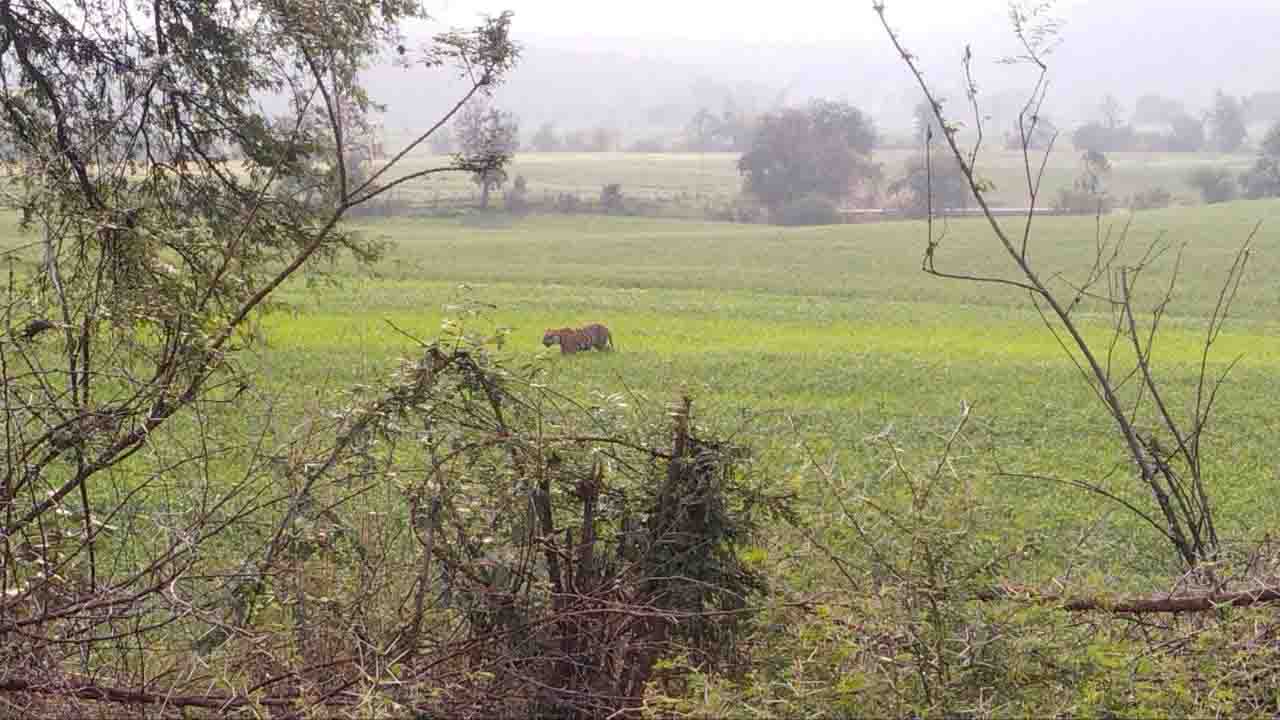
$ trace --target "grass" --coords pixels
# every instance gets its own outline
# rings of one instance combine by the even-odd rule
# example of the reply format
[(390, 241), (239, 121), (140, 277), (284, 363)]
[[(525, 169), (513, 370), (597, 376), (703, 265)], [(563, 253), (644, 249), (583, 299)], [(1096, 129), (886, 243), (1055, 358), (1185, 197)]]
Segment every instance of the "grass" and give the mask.
[[(801, 440), (829, 449), (849, 477), (878, 478), (884, 458), (864, 439), (892, 425), (901, 447), (921, 462), (954, 420), (962, 400), (975, 406), (976, 421), (961, 461), (980, 471), (994, 502), (1006, 507), (1012, 533), (1042, 533), (1057, 542), (1104, 524), (1105, 536), (1156, 548), (1153, 532), (1096, 498), (1054, 485), (998, 478), (995, 469), (1097, 480), (1143, 506), (1148, 500), (1124, 467), (1123, 453), (1101, 408), (1020, 292), (928, 277), (918, 270), (923, 225), (906, 223), (795, 229), (629, 218), (553, 216), (478, 226), (455, 220), (385, 222), (364, 227), (396, 243), (388, 260), (366, 272), (340, 265), (338, 287), (289, 285), (281, 296), (294, 311), (269, 318), (268, 378), (281, 389), (360, 382), (385, 371), (412, 346), (389, 323), (419, 337), (433, 336), (448, 313), (444, 307), (465, 297), (495, 305), (481, 323), (509, 329), (508, 353), (523, 358), (543, 357), (555, 381), (590, 404), (616, 392), (657, 412), (683, 389), (694, 393), (704, 418), (727, 427), (748, 426), (769, 472), (797, 473)], [(1263, 229), (1235, 320), (1215, 348), (1214, 368), (1243, 355), (1226, 389), (1209, 466), (1224, 536), (1244, 537), (1278, 519), (1269, 495), (1278, 473), (1271, 450), (1280, 422), (1272, 410), (1280, 361), (1275, 284), (1280, 235)], [(1278, 202), (1244, 202), (1220, 206), (1141, 213), (1128, 232), (1135, 251), (1161, 234), (1185, 249), (1180, 287), (1158, 349), (1157, 371), (1177, 386), (1172, 403), (1186, 407), (1208, 313), (1233, 253), (1258, 221), (1274, 222), (1280, 213)], [(1079, 272), (1091, 261), (1097, 228), (1089, 218), (1049, 218), (1039, 221), (1031, 256), (1045, 268)], [(1008, 267), (981, 221), (952, 222), (940, 259), (965, 272)], [(603, 320), (614, 330), (620, 352), (560, 358), (539, 345), (543, 328)], [(1107, 338), (1107, 316), (1099, 306), (1085, 304), (1085, 328), (1099, 342)], [(1168, 278), (1172, 256), (1153, 267), (1152, 292)], [(1127, 552), (1113, 558), (1118, 570), (1137, 560)], [(1105, 220), (1118, 234), (1126, 216)]]
[[(286, 400), (277, 411), (285, 424), (353, 385), (384, 376), (415, 347), (391, 325), (420, 338), (432, 337), (464, 297), (494, 306), (477, 324), (508, 329), (507, 353), (546, 364), (553, 382), (590, 404), (618, 393), (656, 413), (685, 389), (695, 396), (702, 420), (749, 430), (763, 470), (805, 486), (813, 478), (803, 467), (802, 441), (831, 454), (849, 482), (878, 482), (885, 458), (865, 439), (891, 426), (900, 447), (916, 462), (924, 462), (957, 417), (961, 400), (975, 406), (975, 419), (960, 461), (984, 479), (983, 491), (1007, 513), (1009, 534), (1045, 534), (1053, 545), (1103, 526), (1106, 538), (1151, 549), (1160, 544), (1150, 529), (1094, 497), (1053, 485), (1003, 478), (997, 469), (1103, 481), (1110, 489), (1145, 506), (1149, 500), (1131, 477), (1108, 418), (1022, 293), (995, 286), (930, 278), (919, 270), (925, 226), (907, 222), (796, 229), (629, 217), (501, 215), (458, 219), (387, 220), (364, 225), (363, 232), (393, 241), (391, 254), (371, 269), (344, 263), (324, 269), (338, 284), (291, 281), (276, 296), (291, 308), (265, 318), (268, 342), (242, 360), (263, 370), (263, 389)], [(1271, 494), (1278, 474), (1272, 450), (1280, 425), (1272, 399), (1280, 393), (1280, 297), (1272, 280), (1280, 271), (1280, 201), (1257, 201), (1109, 216), (1098, 226), (1089, 217), (1038, 218), (1029, 252), (1040, 268), (1078, 278), (1088, 268), (1098, 237), (1128, 232), (1132, 256), (1159, 236), (1184, 249), (1181, 282), (1157, 350), (1157, 372), (1180, 388), (1170, 399), (1176, 407), (1186, 407), (1206, 321), (1234, 252), (1258, 222), (1264, 222), (1235, 318), (1215, 349), (1215, 369), (1243, 355), (1226, 388), (1208, 467), (1224, 537), (1242, 537), (1276, 524)], [(937, 260), (957, 272), (1007, 274), (1011, 268), (983, 220), (949, 222)], [(560, 357), (539, 345), (544, 328), (604, 321), (613, 329), (619, 353)], [(1090, 338), (1104, 340), (1108, 330), (1106, 307), (1086, 301), (1079, 309)], [(1153, 299), (1173, 266), (1171, 254), (1155, 264), (1143, 298)], [(673, 172), (681, 157), (654, 156), (654, 164), (629, 168), (635, 174)], [(557, 156), (546, 172), (569, 176), (589, 157)], [(1115, 553), (1111, 561), (1122, 571), (1141, 554)]]

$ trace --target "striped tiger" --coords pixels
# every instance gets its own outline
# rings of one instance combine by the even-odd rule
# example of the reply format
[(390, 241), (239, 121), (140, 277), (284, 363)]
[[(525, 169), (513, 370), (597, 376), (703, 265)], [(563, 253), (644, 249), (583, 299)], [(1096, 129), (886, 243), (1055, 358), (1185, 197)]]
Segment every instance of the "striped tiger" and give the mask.
[(562, 354), (570, 354), (585, 350), (590, 350), (592, 346), (591, 337), (585, 331), (566, 327), (557, 329), (547, 329), (544, 333), (543, 342), (544, 346), (549, 347), (554, 344), (559, 343)]
[(591, 323), (580, 330), (587, 334), (590, 339), (590, 347), (597, 350), (604, 351), (615, 349), (610, 331), (605, 325), (598, 323)]

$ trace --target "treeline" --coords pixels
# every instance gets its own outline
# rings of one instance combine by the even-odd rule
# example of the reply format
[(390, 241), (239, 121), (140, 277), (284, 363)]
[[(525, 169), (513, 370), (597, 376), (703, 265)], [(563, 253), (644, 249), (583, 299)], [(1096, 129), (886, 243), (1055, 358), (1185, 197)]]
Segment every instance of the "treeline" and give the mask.
[[(526, 145), (535, 152), (735, 152), (743, 186), (730, 203), (699, 208), (716, 219), (789, 225), (813, 225), (840, 222), (850, 209), (880, 209), (913, 216), (968, 209), (974, 199), (969, 179), (948, 158), (932, 156), (923, 149), (941, 150), (946, 136), (964, 131), (959, 126), (941, 127), (928, 103), (916, 105), (911, 136), (905, 140), (887, 140), (870, 114), (846, 102), (818, 99), (757, 114), (739, 110), (730, 103), (718, 114), (699, 108), (675, 137), (641, 139), (624, 146), (619, 131), (605, 126), (560, 132), (553, 123), (543, 123)], [(1165, 207), (1175, 199), (1167, 188), (1150, 187), (1124, 198), (1111, 195), (1107, 181), (1112, 169), (1108, 153), (1129, 151), (1196, 152), (1209, 148), (1237, 153), (1247, 146), (1250, 118), (1280, 116), (1280, 94), (1258, 94), (1242, 99), (1219, 92), (1204, 117), (1193, 116), (1180, 102), (1154, 95), (1140, 97), (1130, 118), (1117, 98), (1108, 94), (1097, 108), (1101, 119), (1076, 128), (1069, 136), (1080, 156), (1080, 170), (1069, 186), (1054, 188), (1053, 210), (1069, 213), (1100, 213), (1122, 204), (1134, 209)], [(490, 193), (506, 188), (506, 165), (522, 146), (518, 119), (511, 113), (472, 102), (433, 146), (438, 153), (456, 153), (473, 172), (473, 180), (480, 189), (479, 209), (488, 209)], [(1280, 196), (1280, 118), (1259, 141), (1257, 163), (1244, 174), (1217, 167), (1198, 168), (1185, 179), (1209, 203), (1239, 198)], [(520, 181), (502, 197), (505, 209), (516, 213), (545, 211), (668, 214), (671, 204), (625, 197), (618, 183), (603, 185), (599, 201), (564, 192), (539, 199)], [(1043, 151), (1064, 134), (1047, 115), (1028, 115), (1017, 131), (1004, 134), (1005, 149)], [(881, 149), (894, 146), (920, 149), (891, 177), (873, 155)]]
[[(1130, 113), (1116, 96), (1107, 94), (1095, 109), (1095, 119), (1069, 130), (1058, 128), (1047, 115), (1040, 115), (1032, 146), (1042, 150), (1051, 136), (1061, 134), (1080, 152), (1237, 152), (1250, 143), (1250, 128), (1268, 128), (1280, 119), (1280, 91), (1260, 92), (1238, 97), (1218, 91), (1209, 109), (1195, 112), (1181, 101), (1156, 94), (1138, 96)], [(727, 100), (719, 113), (704, 106), (693, 112), (680, 127), (668, 126), (658, 130), (626, 129), (607, 124), (565, 129), (552, 122), (541, 123), (521, 145), (534, 152), (748, 152), (765, 116), (783, 110), (778, 106), (767, 112), (749, 110)], [(913, 126), (908, 134), (879, 133), (876, 146), (897, 146), (907, 142), (917, 145), (927, 127), (937, 125), (929, 119), (929, 107), (921, 105), (913, 110)], [(431, 141), (433, 150), (441, 154), (457, 151), (458, 143), (450, 133), (441, 133)], [(1015, 130), (1005, 134), (1008, 149), (1017, 149), (1023, 141)]]
[[(542, 123), (527, 141), (527, 147), (534, 152), (611, 152), (620, 151), (654, 153), (673, 152), (744, 152), (748, 150), (760, 120), (759, 116), (739, 111), (727, 110), (717, 114), (703, 107), (695, 113), (682, 131), (650, 134), (627, 142), (621, 129), (603, 125), (588, 128), (562, 129), (552, 122)], [(432, 139), (432, 150), (440, 155), (455, 152), (458, 148), (458, 139), (455, 134), (446, 132)]]
[(1238, 98), (1218, 90), (1209, 109), (1201, 112), (1189, 111), (1181, 101), (1154, 94), (1147, 94), (1138, 98), (1128, 121), (1124, 121), (1124, 107), (1113, 95), (1107, 94), (1097, 108), (1098, 119), (1080, 126), (1070, 135), (1075, 148), (1082, 151), (1109, 152), (1196, 152), (1207, 151), (1236, 152), (1248, 143), (1250, 126), (1269, 126), (1280, 121), (1280, 92), (1260, 92)]

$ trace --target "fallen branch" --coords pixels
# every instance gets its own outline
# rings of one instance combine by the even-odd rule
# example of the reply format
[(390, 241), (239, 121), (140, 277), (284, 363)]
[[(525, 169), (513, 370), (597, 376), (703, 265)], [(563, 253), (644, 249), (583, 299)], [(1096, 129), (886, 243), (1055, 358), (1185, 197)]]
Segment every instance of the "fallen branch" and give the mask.
[(1010, 585), (990, 591), (978, 593), (977, 599), (984, 601), (1010, 600), (1057, 606), (1069, 612), (1089, 612), (1098, 611), (1133, 614), (1207, 612), (1222, 607), (1243, 607), (1280, 602), (1280, 588), (1262, 588), (1254, 590), (1224, 593), (1212, 593), (1192, 595), (1141, 597), (1071, 597), (1054, 594), (1042, 594), (1034, 590)]
[[(186, 695), (160, 694), (124, 688), (104, 686), (76, 677), (68, 677), (56, 682), (45, 680), (38, 683), (16, 678), (10, 678), (0, 681), (0, 692), (10, 693), (17, 692), (56, 696), (132, 705), (163, 705), (173, 707), (190, 707), (220, 710), (251, 706), (287, 708), (296, 706), (303, 699), (297, 691), (255, 698), (244, 695), (218, 694)], [(328, 698), (325, 703), (335, 705), (350, 704), (345, 698)]]

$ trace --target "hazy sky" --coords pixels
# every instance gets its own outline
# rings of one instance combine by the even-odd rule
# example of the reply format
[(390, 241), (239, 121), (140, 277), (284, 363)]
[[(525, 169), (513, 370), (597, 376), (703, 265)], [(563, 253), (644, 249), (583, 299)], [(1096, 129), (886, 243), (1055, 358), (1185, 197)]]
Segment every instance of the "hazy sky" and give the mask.
[[(480, 12), (495, 13), (507, 8), (515, 12), (517, 32), (556, 37), (652, 37), (702, 39), (742, 43), (826, 44), (879, 34), (879, 26), (869, 0), (786, 0), (782, 2), (745, 2), (741, 0), (646, 0), (642, 2), (613, 2), (606, 0), (427, 0), (428, 11), (449, 24), (470, 24)], [(1008, 0), (888, 0), (888, 15), (896, 27), (919, 33), (934, 33), (947, 30), (1006, 23)], [(1073, 5), (1089, 0), (1057, 0), (1057, 14), (1067, 13)]]
[[(499, 98), (533, 125), (549, 118), (567, 127), (587, 127), (594, 123), (645, 124), (650, 109), (692, 101), (694, 84), (719, 84), (741, 94), (749, 88), (758, 102), (801, 102), (810, 97), (845, 99), (877, 115), (887, 126), (900, 125), (918, 99), (918, 89), (895, 56), (872, 8), (872, 0), (630, 0), (422, 0), (435, 22), (407, 29), (417, 39), (444, 26), (475, 26), (481, 15), (513, 10), (515, 39), (526, 47), (525, 57)], [(1155, 92), (1179, 99), (1195, 112), (1207, 107), (1217, 90), (1239, 95), (1280, 88), (1280, 48), (1273, 36), (1280, 23), (1279, 0), (1056, 0), (1050, 14), (1063, 21), (1060, 44), (1049, 59), (1052, 89), (1046, 110), (1066, 126), (1094, 118), (1101, 97), (1112, 92), (1128, 110), (1140, 94)], [(1037, 76), (1029, 67), (1000, 65), (997, 60), (1019, 52), (1008, 18), (1009, 0), (886, 0), (889, 20), (918, 58), (935, 89), (952, 98), (962, 96), (961, 52), (972, 44), (979, 86), (986, 97), (1029, 89)], [(395, 105), (398, 78), (388, 78), (385, 90)]]

